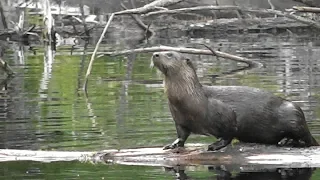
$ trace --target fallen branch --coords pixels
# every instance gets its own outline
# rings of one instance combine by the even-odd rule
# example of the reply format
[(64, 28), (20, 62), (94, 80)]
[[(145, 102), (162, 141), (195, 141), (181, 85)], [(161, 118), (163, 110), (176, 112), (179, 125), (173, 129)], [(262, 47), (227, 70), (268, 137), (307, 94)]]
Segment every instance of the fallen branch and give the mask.
[(88, 78), (91, 72), (93, 63), (100, 44), (101, 43), (104, 36), (107, 30), (111, 23), (111, 21), (112, 21), (115, 14), (113, 13), (112, 13), (100, 37), (96, 45), (93, 53), (90, 60), (88, 68), (86, 73), (84, 86), (83, 89), (84, 89), (86, 93), (87, 92), (87, 88)]
[(320, 13), (320, 8), (312, 7), (307, 7), (293, 6), (293, 8), (292, 9), (299, 12), (307, 12), (316, 13)]
[(269, 14), (273, 14), (286, 17), (292, 19), (293, 19), (302, 23), (310, 25), (320, 29), (320, 23), (317, 22), (306, 18), (289, 13), (284, 12), (276, 10), (268, 9), (257, 9), (247, 8), (236, 6), (196, 6), (198, 7), (184, 8), (169, 10), (163, 10), (152, 12), (150, 12), (143, 16), (149, 16), (163, 14), (173, 14), (189, 12), (193, 11), (210, 10), (237, 10), (246, 12), (257, 13)]
[(122, 11), (116, 12), (115, 15), (133, 14), (142, 14), (155, 10), (164, 9), (166, 8), (162, 8), (168, 6), (169, 6), (183, 1), (185, 0), (156, 0), (150, 3), (145, 5), (145, 6), (133, 9), (130, 9)]
[(237, 6), (215, 6), (212, 5), (208, 6), (201, 6), (186, 8), (175, 9), (169, 10), (162, 10), (146, 13), (145, 15), (141, 15), (146, 17), (149, 16), (164, 14), (174, 14), (190, 12), (194, 11), (209, 10), (241, 10), (241, 8)]
[(249, 66), (256, 67), (261, 67), (262, 65), (261, 63), (250, 60), (249, 59), (230, 54), (224, 52), (213, 50), (214, 54), (209, 50), (197, 49), (191, 48), (175, 47), (165, 46), (159, 45), (161, 46), (150, 47), (146, 48), (142, 48), (130, 50), (117, 51), (113, 52), (102, 52), (97, 54), (103, 55), (116, 56), (120, 55), (124, 55), (134, 53), (144, 53), (148, 52), (165, 51), (176, 51), (182, 53), (196, 54), (207, 55), (215, 55), (218, 57), (224, 58), (239, 62), (248, 64)]

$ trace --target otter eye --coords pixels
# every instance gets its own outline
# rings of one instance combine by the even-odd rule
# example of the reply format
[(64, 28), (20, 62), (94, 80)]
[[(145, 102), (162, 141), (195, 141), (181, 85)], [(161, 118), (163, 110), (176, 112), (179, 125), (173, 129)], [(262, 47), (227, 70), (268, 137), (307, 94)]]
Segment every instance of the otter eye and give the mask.
[(173, 53), (167, 53), (166, 55), (171, 58), (172, 56), (173, 58)]

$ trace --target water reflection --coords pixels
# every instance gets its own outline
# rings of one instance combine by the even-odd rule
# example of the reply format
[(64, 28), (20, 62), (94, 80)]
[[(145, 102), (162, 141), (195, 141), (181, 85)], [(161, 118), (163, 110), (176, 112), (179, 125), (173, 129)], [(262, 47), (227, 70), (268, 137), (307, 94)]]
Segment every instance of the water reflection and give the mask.
[(164, 171), (173, 173), (175, 178), (178, 180), (206, 179), (227, 180), (288, 180), (286, 179), (295, 180), (307, 180), (311, 179), (312, 175), (316, 169), (314, 168), (285, 168), (263, 169), (258, 169), (250, 171), (242, 171), (238, 172), (233, 169), (228, 169), (224, 166), (211, 166), (207, 167), (207, 171), (212, 173), (211, 176), (209, 172), (209, 174), (203, 178), (202, 178), (197, 175), (188, 175), (189, 173), (187, 169), (191, 167), (184, 167), (179, 166), (175, 167), (166, 167)]

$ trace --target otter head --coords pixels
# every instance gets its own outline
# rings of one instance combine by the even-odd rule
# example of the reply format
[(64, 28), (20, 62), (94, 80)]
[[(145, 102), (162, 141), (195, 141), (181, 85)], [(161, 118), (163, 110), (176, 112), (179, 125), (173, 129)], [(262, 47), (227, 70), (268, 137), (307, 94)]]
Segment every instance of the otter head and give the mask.
[(181, 54), (177, 52), (173, 51), (164, 51), (162, 52), (157, 52), (153, 53), (152, 59), (154, 66), (158, 69), (167, 77), (179, 75), (179, 74), (183, 75), (187, 75), (196, 76), (195, 71), (195, 69), (190, 59), (186, 58)]
[(164, 80), (164, 88), (170, 102), (175, 103), (187, 97), (189, 100), (193, 97), (194, 104), (204, 102), (203, 100), (204, 94), (203, 96), (202, 86), (199, 81), (194, 67), (190, 59), (186, 58), (181, 54), (177, 52), (171, 51), (167, 51), (163, 52), (155, 52), (152, 57), (153, 65), (163, 73), (165, 77)]

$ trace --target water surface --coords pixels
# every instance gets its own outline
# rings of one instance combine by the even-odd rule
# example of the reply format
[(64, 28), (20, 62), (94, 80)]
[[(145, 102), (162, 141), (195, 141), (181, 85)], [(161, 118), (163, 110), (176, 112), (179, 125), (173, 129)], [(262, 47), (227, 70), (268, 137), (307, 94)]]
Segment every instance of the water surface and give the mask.
[[(36, 47), (36, 56), (25, 48), (23, 59), (17, 56), (18, 51), (6, 51), (5, 58), (18, 74), (0, 90), (0, 148), (40, 150), (92, 151), (153, 146), (161, 146), (172, 142), (176, 136), (174, 125), (167, 104), (167, 99), (163, 92), (162, 78), (156, 70), (149, 68), (151, 53), (145, 53), (127, 56), (109, 57), (105, 56), (97, 59), (94, 64), (88, 87), (88, 99), (81, 89), (84, 76), (90, 57), (79, 54), (70, 55), (69, 48), (58, 48), (57, 53), (52, 62), (44, 60), (43, 47)], [(210, 56), (191, 56), (197, 67), (197, 71), (202, 83), (217, 85), (244, 85), (262, 88), (298, 103), (304, 111), (311, 131), (316, 139), (320, 140), (320, 128), (319, 123), (320, 113), (319, 100), (320, 96), (319, 91), (320, 73), (319, 66), (320, 49), (317, 34), (297, 34), (284, 33), (280, 34), (243, 34), (220, 36), (213, 36), (206, 39), (198, 37), (186, 37), (153, 39), (150, 46), (159, 44), (175, 46), (198, 42), (210, 44), (216, 49), (233, 54), (242, 56), (263, 63), (264, 67), (241, 72), (230, 76), (223, 76), (222, 74), (235, 69), (244, 67), (244, 65), (227, 60)], [(175, 179), (178, 173), (183, 176), (181, 169), (175, 170), (156, 167), (91, 164), (87, 163), (71, 162), (40, 163), (35, 162), (8, 162), (1, 163), (2, 179)], [(208, 170), (208, 167), (200, 166), (185, 167), (186, 174), (196, 179), (203, 179), (216, 178), (219, 173)], [(118, 46), (111, 42), (103, 45), (105, 49), (114, 50), (121, 50), (126, 43), (126, 48), (144, 46), (146, 44), (133, 42), (127, 43), (125, 38)], [(268, 173), (240, 174), (237, 179), (253, 177), (259, 177), (278, 179), (282, 178), (275, 169)], [(193, 135), (187, 141), (191, 143), (210, 143), (216, 139)], [(297, 174), (302, 174), (304, 179), (312, 175), (312, 179), (317, 179), (319, 171), (312, 173), (307, 169)], [(12, 49), (18, 45), (11, 43)]]

